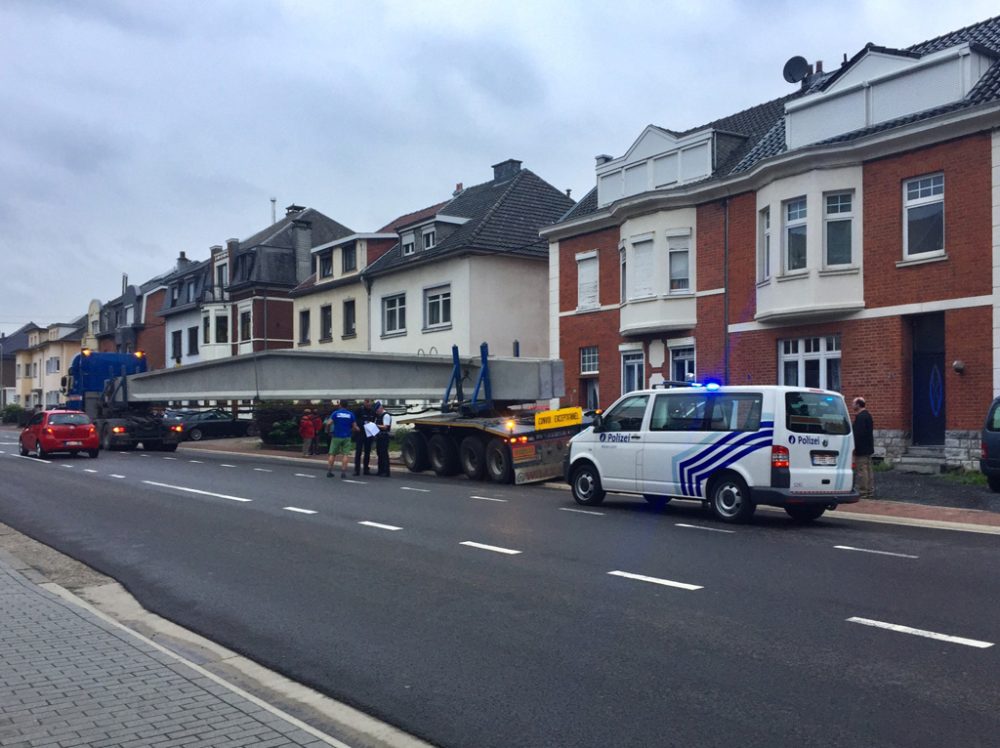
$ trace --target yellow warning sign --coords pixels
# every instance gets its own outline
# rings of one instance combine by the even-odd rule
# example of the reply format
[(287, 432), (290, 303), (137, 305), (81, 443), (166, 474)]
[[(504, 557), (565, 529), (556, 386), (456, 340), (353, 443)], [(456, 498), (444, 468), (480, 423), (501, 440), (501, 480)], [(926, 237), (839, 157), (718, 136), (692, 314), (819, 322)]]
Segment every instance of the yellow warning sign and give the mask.
[(535, 429), (540, 430), (572, 426), (582, 424), (583, 412), (581, 407), (570, 407), (559, 409), (540, 412), (535, 415)]

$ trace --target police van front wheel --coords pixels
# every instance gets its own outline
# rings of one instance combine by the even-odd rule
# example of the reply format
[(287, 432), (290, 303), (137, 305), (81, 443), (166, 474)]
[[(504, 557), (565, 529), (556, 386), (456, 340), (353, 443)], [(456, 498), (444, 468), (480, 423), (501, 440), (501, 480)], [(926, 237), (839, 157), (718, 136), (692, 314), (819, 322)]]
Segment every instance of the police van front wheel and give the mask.
[(749, 521), (755, 510), (755, 505), (750, 497), (749, 490), (742, 479), (734, 475), (725, 475), (716, 479), (711, 485), (709, 497), (710, 508), (715, 516), (724, 522), (737, 523), (743, 523)]
[(602, 487), (599, 474), (595, 467), (589, 464), (584, 464), (573, 469), (571, 485), (574, 498), (578, 504), (591, 506), (600, 504), (604, 500), (605, 492)]

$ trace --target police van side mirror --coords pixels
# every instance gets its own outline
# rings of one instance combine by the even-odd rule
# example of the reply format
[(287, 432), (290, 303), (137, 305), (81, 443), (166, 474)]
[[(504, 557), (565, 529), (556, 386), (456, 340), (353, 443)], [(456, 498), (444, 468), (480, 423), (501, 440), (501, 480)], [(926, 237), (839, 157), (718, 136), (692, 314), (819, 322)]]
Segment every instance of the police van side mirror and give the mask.
[(592, 424), (594, 432), (601, 432), (603, 425), (603, 419), (602, 414), (598, 413), (593, 416)]

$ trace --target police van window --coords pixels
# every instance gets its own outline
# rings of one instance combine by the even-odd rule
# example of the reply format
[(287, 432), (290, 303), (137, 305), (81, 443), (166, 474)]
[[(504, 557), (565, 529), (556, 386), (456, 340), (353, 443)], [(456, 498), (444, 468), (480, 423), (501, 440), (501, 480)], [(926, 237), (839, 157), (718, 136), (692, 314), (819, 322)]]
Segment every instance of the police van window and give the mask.
[(607, 412), (603, 417), (601, 431), (640, 431), (649, 396), (645, 395), (635, 395), (626, 398)]
[(711, 407), (711, 417), (709, 423), (709, 431), (757, 431), (760, 426), (762, 403), (762, 393), (741, 393), (739, 394), (718, 394), (710, 397)]
[(707, 396), (704, 392), (692, 391), (660, 394), (656, 396), (650, 424), (650, 431), (696, 431), (703, 430)]
[(792, 432), (837, 435), (845, 435), (850, 433), (850, 418), (842, 398), (820, 393), (804, 392), (790, 392), (785, 394), (786, 418), (787, 428)]

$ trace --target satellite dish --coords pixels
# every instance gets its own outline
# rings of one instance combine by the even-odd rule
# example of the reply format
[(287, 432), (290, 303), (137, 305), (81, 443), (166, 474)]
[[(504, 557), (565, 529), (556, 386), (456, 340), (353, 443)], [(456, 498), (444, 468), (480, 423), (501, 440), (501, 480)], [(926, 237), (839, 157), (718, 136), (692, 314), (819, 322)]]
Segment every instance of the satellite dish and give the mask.
[(783, 76), (786, 81), (790, 83), (797, 83), (804, 79), (810, 72), (810, 66), (807, 60), (801, 56), (794, 56), (785, 63), (783, 70)]

